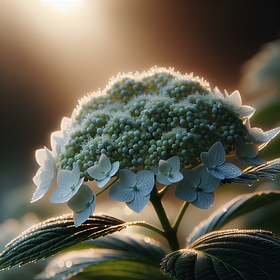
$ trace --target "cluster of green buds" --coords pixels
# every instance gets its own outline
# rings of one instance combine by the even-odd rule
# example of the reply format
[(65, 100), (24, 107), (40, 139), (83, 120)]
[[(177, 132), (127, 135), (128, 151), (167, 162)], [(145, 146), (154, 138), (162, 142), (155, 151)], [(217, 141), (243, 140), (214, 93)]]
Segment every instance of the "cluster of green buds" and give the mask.
[[(125, 202), (134, 212), (141, 212), (148, 202), (156, 181), (161, 184), (170, 185), (177, 182), (175, 193), (178, 197), (191, 203), (200, 208), (208, 209), (214, 200), (213, 191), (223, 179), (236, 177), (242, 174), (242, 170), (235, 165), (226, 162), (226, 155), (235, 154), (242, 163), (253, 166), (264, 164), (265, 160), (258, 155), (259, 150), (280, 132), (280, 127), (264, 133), (260, 128), (251, 128), (249, 119), (255, 111), (253, 107), (242, 105), (240, 93), (236, 91), (229, 95), (226, 91), (223, 95), (218, 88), (211, 89), (207, 82), (192, 75), (184, 75), (171, 69), (155, 67), (146, 72), (133, 74), (119, 74), (116, 78), (112, 78), (106, 88), (102, 91), (91, 93), (80, 100), (71, 117), (62, 119), (61, 130), (51, 134), (51, 151), (46, 148), (36, 151), (36, 159), (40, 167), (33, 179), (37, 187), (31, 202), (38, 201), (51, 186), (56, 178), (58, 187), (51, 196), (51, 203), (66, 203), (74, 212), (75, 226), (80, 225), (93, 213), (97, 197), (84, 182), (96, 180), (98, 188), (110, 187), (109, 196), (116, 200)], [(113, 184), (108, 184), (112, 177), (117, 177)], [(194, 170), (200, 164), (204, 165)]]

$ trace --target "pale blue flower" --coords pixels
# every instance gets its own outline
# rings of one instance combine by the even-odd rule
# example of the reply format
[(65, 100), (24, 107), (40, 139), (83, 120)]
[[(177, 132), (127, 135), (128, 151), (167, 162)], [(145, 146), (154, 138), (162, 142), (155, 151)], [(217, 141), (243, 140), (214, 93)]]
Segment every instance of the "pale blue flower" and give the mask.
[(119, 171), (119, 181), (114, 184), (109, 191), (109, 197), (117, 201), (126, 202), (127, 206), (132, 210), (138, 213), (142, 211), (147, 204), (150, 198), (150, 194), (154, 186), (154, 174), (150, 171), (144, 170), (140, 171), (137, 175), (129, 170), (123, 169)]
[(71, 119), (67, 117), (63, 117), (61, 123), (61, 127), (60, 125), (61, 130), (60, 131), (56, 131), (51, 134), (51, 145), (53, 152), (54, 152), (58, 155), (59, 155), (61, 151), (61, 147), (64, 145), (67, 134), (67, 132), (72, 126), (72, 121)]
[(202, 209), (209, 209), (214, 201), (214, 195), (213, 191), (220, 185), (221, 180), (213, 176), (206, 170), (205, 166), (201, 166), (195, 170), (183, 170), (182, 172), (184, 179), (177, 184), (175, 190), (175, 195), (179, 198), (183, 200), (191, 203), (195, 206)]
[(156, 180), (160, 183), (165, 185), (169, 185), (180, 181), (183, 179), (183, 175), (180, 172), (180, 161), (178, 156), (174, 156), (166, 160), (166, 161), (161, 159), (159, 162), (158, 166), (152, 166), (151, 171), (157, 176)]
[(261, 164), (266, 164), (266, 160), (260, 156), (258, 155), (259, 149), (258, 145), (257, 144), (249, 143), (244, 143), (244, 142), (240, 137), (236, 145), (236, 155), (239, 161), (247, 165), (254, 166), (263, 165)]
[(51, 204), (52, 203), (63, 203), (68, 201), (78, 190), (82, 184), (83, 182), (84, 177), (80, 178), (80, 171), (77, 163), (75, 161), (73, 164), (73, 168), (70, 172), (70, 170), (60, 170), (58, 171), (57, 180), (57, 184), (58, 188), (54, 191), (50, 199)]
[(40, 167), (37, 172), (35, 176), (33, 177), (33, 181), (37, 187), (32, 197), (31, 202), (32, 203), (43, 197), (43, 196), (51, 186), (53, 184), (56, 174), (56, 163), (62, 147), (65, 141), (67, 131), (69, 130), (72, 125), (72, 120), (64, 116), (61, 122), (61, 130), (51, 133), (51, 145), (52, 151), (49, 151), (46, 147), (43, 149), (36, 150), (35, 155), (36, 160)]
[(256, 110), (256, 109), (250, 106), (244, 105), (242, 105), (242, 101), (241, 96), (238, 90), (236, 90), (228, 96), (229, 100), (231, 101), (239, 115), (240, 115), (245, 118), (245, 117), (249, 118), (253, 115)]
[(97, 181), (97, 185), (100, 189), (106, 185), (119, 169), (119, 161), (115, 162), (112, 165), (108, 157), (104, 154), (103, 153), (100, 157), (98, 164), (87, 169), (88, 174), (94, 179)]
[(246, 127), (248, 131), (248, 137), (251, 142), (255, 144), (260, 144), (259, 149), (261, 149), (265, 147), (269, 142), (271, 140), (275, 137), (280, 133), (280, 127), (275, 128), (265, 132), (260, 128), (255, 127), (251, 128), (251, 125), (249, 120), (248, 118), (245, 122)]
[(33, 194), (31, 201), (31, 203), (32, 203), (38, 200), (43, 197), (43, 196), (53, 184), (56, 174), (55, 163), (56, 165), (56, 155), (45, 147), (46, 148), (42, 149), (36, 150), (35, 155), (36, 160), (40, 167), (33, 178), (33, 181), (37, 188)]
[[(236, 90), (231, 94), (229, 95), (227, 91), (228, 90), (224, 90), (224, 96), (230, 100), (230, 101), (233, 105), (240, 116), (245, 118), (249, 118), (253, 115), (256, 110), (256, 109), (250, 106), (244, 105), (242, 105), (242, 101), (241, 96), (238, 90)], [(222, 95), (222, 93), (217, 86), (214, 89), (214, 93), (217, 94)]]
[(208, 152), (202, 152), (200, 155), (202, 162), (206, 168), (209, 173), (215, 177), (222, 180), (226, 178), (231, 179), (229, 178), (234, 178), (239, 176), (243, 173), (241, 169), (237, 166), (231, 163), (227, 162), (226, 161), (226, 153), (224, 148), (221, 142), (219, 141), (218, 141), (210, 148)]
[(93, 214), (96, 204), (96, 196), (95, 194), (94, 196), (92, 191), (87, 185), (83, 184), (82, 184), (78, 191), (67, 203), (67, 204), (74, 212), (74, 223), (76, 228), (87, 220), (89, 216)]

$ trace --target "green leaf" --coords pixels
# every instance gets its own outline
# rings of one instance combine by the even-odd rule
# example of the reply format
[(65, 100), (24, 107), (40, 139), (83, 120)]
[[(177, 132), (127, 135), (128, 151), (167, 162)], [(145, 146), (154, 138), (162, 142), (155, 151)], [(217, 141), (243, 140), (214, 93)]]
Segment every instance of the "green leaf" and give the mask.
[(267, 164), (262, 165), (255, 167), (249, 167), (243, 170), (243, 174), (235, 178), (229, 179), (225, 179), (220, 182), (224, 183), (238, 183), (252, 185), (253, 181), (257, 180), (261, 177), (265, 177), (274, 180), (276, 176), (280, 171), (280, 158), (267, 162)]
[[(159, 245), (161, 245), (153, 242), (151, 244), (148, 239), (138, 234), (132, 234), (116, 233), (112, 236), (107, 236), (91, 242), (94, 246), (99, 245), (103, 249), (92, 249), (94, 248), (69, 252), (58, 256), (51, 261), (44, 272), (37, 276), (38, 279), (48, 279), (57, 280), (64, 279), (66, 275), (75, 275), (81, 272), (84, 268), (101, 263), (105, 262), (125, 260), (144, 261), (149, 262), (149, 265), (155, 267), (159, 272), (158, 264), (162, 258), (166, 255), (166, 251), (162, 249)], [(95, 242), (100, 240), (101, 240), (98, 244)], [(160, 272), (159, 275), (163, 276)]]
[(185, 249), (173, 252), (165, 257), (160, 264), (161, 268), (176, 279), (182, 280), (186, 279), (191, 280), (226, 279), (247, 279), (245, 280), (262, 279), (273, 280), (280, 279), (280, 239), (276, 237), (270, 232), (259, 230), (225, 230), (212, 232), (205, 235), (198, 239)]
[(61, 216), (56, 218), (52, 218), (30, 228), (6, 245), (6, 249), (0, 254), (0, 269), (9, 268), (18, 264), (22, 265), (30, 262), (34, 262), (40, 259), (48, 257), (70, 246), (84, 241), (90, 239), (95, 239), (101, 236), (103, 236), (122, 230), (133, 223), (126, 223), (115, 218), (103, 215), (99, 216), (90, 216), (88, 220), (78, 227), (74, 226), (73, 218), (72, 214), (69, 215)]
[(163, 280), (170, 279), (169, 275), (164, 275), (159, 269), (158, 267), (151, 266), (149, 262), (129, 261), (116, 261), (110, 262), (102, 263), (88, 267), (89, 268), (84, 269), (83, 273), (79, 274), (71, 279), (76, 280), (125, 280), (123, 279), (130, 280)]
[(219, 229), (227, 223), (236, 218), (242, 215), (278, 200), (280, 200), (280, 191), (265, 191), (263, 192), (256, 192), (238, 196), (221, 207), (217, 210), (207, 219), (201, 222), (196, 228), (189, 236), (187, 239), (187, 243), (189, 244), (198, 238), (207, 233)]
[(36, 276), (36, 278), (41, 280), (45, 279), (60, 280), (66, 278), (67, 275), (75, 275), (83, 271), (83, 269), (89, 266), (104, 262), (108, 262), (118, 260), (127, 260), (134, 259), (135, 255), (132, 253), (126, 252), (110, 249), (105, 250), (103, 249), (92, 249), (88, 249), (68, 252), (53, 259), (47, 266), (45, 271)]
[(167, 254), (167, 250), (163, 246), (163, 245), (149, 237), (143, 237), (142, 235), (129, 233), (130, 234), (126, 234), (122, 232), (120, 233), (116, 233), (112, 235), (97, 239), (89, 242), (93, 244), (93, 245), (99, 248), (104, 248), (109, 249), (120, 250), (126, 252), (131, 252), (135, 255), (144, 259), (159, 263), (163, 257)]

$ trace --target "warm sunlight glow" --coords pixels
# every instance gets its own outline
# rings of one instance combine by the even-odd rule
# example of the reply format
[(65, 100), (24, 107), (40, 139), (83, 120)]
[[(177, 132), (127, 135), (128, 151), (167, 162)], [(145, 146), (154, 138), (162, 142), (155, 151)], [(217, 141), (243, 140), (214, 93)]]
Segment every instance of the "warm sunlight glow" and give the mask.
[(42, 2), (47, 3), (52, 6), (52, 8), (60, 12), (64, 13), (68, 13), (76, 9), (83, 1), (84, 0), (42, 0)]

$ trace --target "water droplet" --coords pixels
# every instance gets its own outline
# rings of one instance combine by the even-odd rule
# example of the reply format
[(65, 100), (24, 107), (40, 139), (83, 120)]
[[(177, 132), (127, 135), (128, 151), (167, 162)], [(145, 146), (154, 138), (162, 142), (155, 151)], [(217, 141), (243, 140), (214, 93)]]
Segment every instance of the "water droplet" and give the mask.
[(227, 212), (228, 209), (227, 208), (223, 208), (223, 211), (224, 213)]

